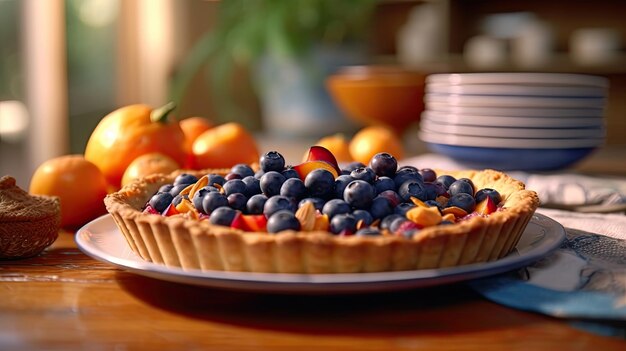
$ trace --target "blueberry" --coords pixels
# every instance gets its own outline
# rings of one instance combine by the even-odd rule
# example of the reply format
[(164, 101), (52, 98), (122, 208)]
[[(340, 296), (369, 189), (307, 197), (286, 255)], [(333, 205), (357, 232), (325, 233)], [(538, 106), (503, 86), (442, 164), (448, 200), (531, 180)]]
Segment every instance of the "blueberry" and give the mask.
[(396, 187), (399, 191), (400, 186), (404, 183), (409, 180), (414, 180), (418, 181), (423, 182), (422, 176), (419, 173), (414, 167), (405, 166), (399, 169), (393, 179)]
[(375, 191), (373, 187), (368, 182), (361, 180), (354, 180), (348, 184), (344, 191), (343, 199), (351, 206), (358, 209), (369, 209), (372, 203), (373, 199), (375, 195)]
[(335, 215), (342, 214), (350, 213), (351, 211), (350, 205), (343, 200), (339, 199), (331, 199), (324, 205), (322, 209), (322, 213), (327, 215), (331, 220)]
[(491, 197), (491, 198), (496, 205), (500, 203), (502, 199), (501, 200), (501, 196), (497, 190), (489, 188), (483, 188), (476, 192), (475, 197), (476, 202), (479, 203), (485, 199), (487, 197)]
[(203, 200), (206, 195), (210, 192), (218, 192), (220, 191), (216, 188), (208, 185), (204, 187), (197, 190), (191, 200), (195, 208), (201, 212), (202, 212), (203, 206)]
[(214, 186), (215, 184), (224, 185), (226, 181), (226, 179), (222, 176), (221, 175), (212, 173), (207, 175), (208, 185), (210, 185)]
[(259, 161), (261, 169), (265, 172), (273, 171), (278, 172), (283, 172), (285, 165), (285, 159), (281, 154), (276, 151), (270, 151), (265, 154), (261, 156), (260, 161)]
[(281, 231), (288, 230), (293, 230), (297, 231), (300, 230), (301, 224), (292, 212), (285, 210), (279, 210), (273, 214), (268, 218), (267, 227), (267, 231), (270, 233), (277, 233)]
[(304, 181), (305, 185), (309, 192), (310, 196), (324, 198), (324, 199), (329, 198), (333, 196), (335, 192), (335, 180), (333, 174), (327, 170), (319, 168), (312, 171), (306, 176)]
[(164, 184), (166, 185), (162, 185), (158, 190), (158, 192), (170, 192), (170, 190), (175, 186), (172, 184)]
[(377, 194), (378, 193), (382, 193), (382, 192), (387, 190), (391, 190), (395, 191), (396, 189), (395, 183), (392, 178), (385, 176), (380, 176), (375, 180), (374, 185)]
[(254, 176), (254, 171), (250, 166), (246, 164), (241, 163), (235, 165), (231, 168), (230, 172), (233, 173), (240, 175), (242, 179), (248, 176)]
[(407, 172), (419, 172), (419, 170), (417, 167), (409, 165), (405, 165), (398, 168), (397, 173)]
[(453, 177), (449, 175), (442, 175), (438, 177), (437, 177), (435, 181), (436, 182), (441, 184), (444, 188), (447, 191), (449, 187), (452, 183), (456, 181), (456, 178)]
[(240, 179), (231, 179), (233, 180), (228, 180), (223, 186), (224, 193), (227, 197), (228, 196), (232, 194), (239, 193), (243, 194), (246, 192), (247, 188), (246, 184)]
[(393, 213), (394, 209), (389, 200), (380, 196), (376, 196), (373, 201), (369, 211), (374, 219), (380, 219), (385, 217)]
[(357, 223), (356, 219), (353, 215), (346, 213), (342, 214), (339, 214), (333, 217), (330, 221), (329, 228), (330, 232), (335, 234), (339, 234), (345, 231), (345, 232), (352, 233), (356, 232), (356, 227)]
[(335, 180), (335, 197), (338, 198), (342, 199), (344, 191), (348, 184), (354, 180), (353, 176), (347, 175), (339, 175)]
[(436, 172), (433, 170), (429, 168), (421, 168), (423, 169), (419, 169), (418, 171), (422, 177), (424, 182), (433, 182), (436, 180), (437, 176)]
[(443, 192), (444, 195), (446, 193), (442, 186), (441, 185), (437, 183), (426, 182), (424, 183), (423, 183), (425, 190), (425, 194), (423, 200), (422, 198), (423, 201), (434, 200), (440, 195), (440, 191), (444, 191)]
[(255, 194), (249, 198), (246, 205), (246, 209), (248, 214), (262, 214), (263, 212), (264, 206), (266, 202), (268, 199), (268, 197), (262, 194)]
[(167, 209), (167, 208), (171, 203), (174, 197), (168, 192), (157, 192), (156, 194), (151, 197), (148, 203), (154, 209), (159, 212), (162, 212)]
[(366, 165), (360, 162), (356, 161), (355, 162), (351, 162), (347, 164), (343, 169), (342, 167), (342, 171), (345, 171), (349, 173), (358, 168), (366, 167)]
[(298, 207), (301, 207), (304, 203), (309, 202), (313, 203), (313, 204), (316, 209), (317, 210), (321, 212), (326, 202), (322, 199), (321, 198), (317, 198), (307, 197), (309, 198), (305, 198), (300, 201)]
[(399, 218), (405, 220), (407, 219), (403, 216), (396, 214), (390, 214), (383, 218), (382, 219), (380, 223), (380, 229), (385, 229), (389, 230), (391, 225), (393, 221)]
[(288, 197), (299, 200), (307, 196), (307, 190), (302, 180), (298, 178), (290, 178), (285, 180), (280, 189), (280, 195)]
[(433, 206), (437, 207), (437, 208), (441, 209), (441, 204), (438, 202), (434, 200), (427, 200), (423, 202), (425, 203), (425, 204), (432, 207)]
[(350, 175), (356, 180), (362, 180), (367, 182), (368, 183), (373, 184), (376, 178), (376, 175), (372, 169), (368, 167), (359, 167), (351, 172)]
[(280, 194), (280, 190), (282, 185), (285, 181), (285, 177), (280, 173), (276, 171), (268, 171), (261, 177), (260, 182), (260, 187), (263, 193), (264, 194), (269, 197)]
[(218, 192), (208, 192), (202, 199), (202, 213), (206, 214), (210, 214), (216, 209), (224, 206), (228, 206), (228, 201), (227, 197), (222, 194)]
[(409, 202), (411, 197), (415, 197), (423, 201), (427, 199), (428, 195), (428, 192), (423, 182), (415, 179), (413, 180), (408, 180), (401, 185), (398, 190), (398, 193), (405, 202)]
[(172, 196), (176, 196), (177, 195), (184, 189), (190, 185), (191, 184), (177, 184), (172, 187), (169, 192)]
[(382, 152), (384, 153), (378, 153), (372, 157), (368, 166), (374, 171), (377, 176), (384, 176), (391, 177), (395, 175), (398, 166), (397, 161), (393, 156), (388, 153)]
[(458, 193), (458, 194), (451, 196), (447, 203), (447, 207), (455, 206), (463, 209), (468, 213), (472, 213), (476, 205), (476, 202), (473, 196), (466, 193)]
[(392, 208), (394, 208), (399, 204), (403, 202), (403, 201), (399, 194), (392, 190), (386, 190), (377, 195), (378, 197), (382, 197), (387, 199), (389, 202)]
[(368, 211), (364, 210), (357, 209), (352, 212), (352, 214), (355, 218), (357, 221), (357, 225), (361, 220), (363, 224), (365, 226), (370, 226), (374, 220), (372, 216)]
[(360, 236), (376, 236), (381, 235), (381, 234), (380, 230), (374, 227), (364, 227), (366, 228), (359, 229), (355, 234), (355, 235)]
[(237, 179), (242, 179), (242, 176), (240, 174), (234, 173), (229, 173), (224, 177), (226, 181)]
[(241, 211), (245, 211), (248, 199), (247, 198), (244, 194), (240, 193), (234, 193), (227, 196), (228, 203), (231, 208)]
[(280, 173), (287, 179), (294, 178), (298, 178), (299, 180), (299, 175), (297, 171), (295, 169), (291, 168), (287, 168)]
[(230, 226), (238, 211), (235, 210), (229, 207), (220, 207), (212, 211), (209, 218), (209, 222), (212, 224), (224, 226)]
[(174, 197), (171, 203), (175, 206), (179, 205), (182, 201), (184, 199), (188, 199), (188, 196), (186, 195), (181, 195), (179, 194)]
[(242, 182), (246, 185), (246, 189), (244, 193), (247, 197), (250, 197), (254, 195), (262, 193), (260, 186), (260, 180), (256, 178), (253, 176), (248, 176), (244, 178), (243, 177)]
[(268, 218), (273, 214), (281, 210), (286, 210), (295, 213), (296, 209), (296, 205), (294, 203), (290, 198), (283, 196), (278, 195), (268, 198), (264, 205), (263, 214)]
[(400, 203), (399, 205), (394, 208), (394, 213), (399, 214), (403, 216), (406, 216), (406, 213), (411, 209), (415, 207), (415, 205), (411, 203)]
[(474, 189), (473, 185), (469, 179), (465, 178), (463, 179), (459, 179), (453, 182), (448, 188), (448, 192), (451, 196), (455, 195), (459, 193), (466, 193), (473, 196), (474, 194)]
[(174, 180), (174, 181), (173, 185), (186, 184), (188, 184), (187, 185), (196, 183), (199, 179), (195, 176), (187, 173), (182, 173), (177, 176)]
[(259, 179), (266, 173), (262, 170), (258, 170), (257, 173), (256, 171), (254, 177), (258, 179)]

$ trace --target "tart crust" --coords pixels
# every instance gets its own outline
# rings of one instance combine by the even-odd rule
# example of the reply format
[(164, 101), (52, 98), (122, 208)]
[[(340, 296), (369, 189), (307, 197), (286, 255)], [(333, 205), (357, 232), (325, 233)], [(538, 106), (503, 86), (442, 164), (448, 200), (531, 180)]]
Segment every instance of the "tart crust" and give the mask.
[[(277, 234), (244, 231), (177, 216), (167, 217), (142, 213), (143, 206), (161, 185), (171, 183), (179, 171), (168, 175), (153, 175), (128, 185), (105, 198), (106, 207), (133, 251), (147, 261), (187, 269), (284, 273), (346, 273), (392, 271), (447, 267), (495, 260), (505, 256), (513, 250), (539, 203), (537, 193), (525, 189), (523, 183), (495, 170), (469, 171), (441, 172), (459, 178), (470, 178), (478, 189), (487, 187), (495, 189), (501, 194), (504, 210), (494, 212), (486, 217), (476, 216), (452, 225), (441, 225), (424, 228), (410, 239), (398, 236), (336, 236), (326, 232), (302, 232), (288, 231)], [(228, 170), (206, 170), (198, 172), (187, 172), (199, 176), (210, 173), (226, 174)]]

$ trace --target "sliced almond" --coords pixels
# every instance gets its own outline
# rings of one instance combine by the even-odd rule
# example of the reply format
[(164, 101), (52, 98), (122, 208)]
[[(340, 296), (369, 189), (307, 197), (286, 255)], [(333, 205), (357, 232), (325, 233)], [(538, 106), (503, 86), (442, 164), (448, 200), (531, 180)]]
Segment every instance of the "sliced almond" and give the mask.
[(208, 179), (207, 175), (204, 175), (196, 182), (190, 190), (189, 193), (189, 198), (192, 199), (193, 199), (193, 197), (198, 190), (202, 188), (208, 184)]
[(316, 214), (315, 219), (315, 224), (313, 230), (328, 231), (329, 227), (329, 217), (325, 214)]
[(176, 206), (176, 210), (180, 213), (195, 212), (196, 210), (193, 204), (189, 199), (183, 198), (181, 202), (177, 205)]
[(316, 221), (316, 209), (312, 202), (306, 202), (296, 211), (295, 216), (299, 221), (301, 225), (301, 231), (310, 231), (314, 229)]

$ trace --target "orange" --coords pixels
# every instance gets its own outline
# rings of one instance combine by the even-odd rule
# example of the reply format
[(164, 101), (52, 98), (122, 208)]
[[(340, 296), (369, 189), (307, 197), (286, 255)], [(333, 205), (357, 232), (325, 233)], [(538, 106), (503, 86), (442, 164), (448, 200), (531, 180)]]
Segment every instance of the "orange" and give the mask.
[(190, 117), (184, 119), (179, 122), (181, 128), (190, 146), (200, 134), (201, 134), (205, 131), (212, 128), (214, 126), (212, 122), (205, 118), (201, 117)]
[(258, 162), (259, 158), (259, 154), (256, 142), (253, 136), (240, 124), (235, 122), (231, 122), (216, 126), (206, 131), (197, 137), (192, 146), (193, 161), (193, 165), (195, 169), (212, 168), (229, 168), (236, 164), (241, 163), (249, 164)]
[(119, 187), (124, 172), (130, 163), (137, 157), (147, 153), (158, 152), (167, 155), (180, 164), (185, 164), (189, 156), (190, 145), (186, 143), (185, 136), (177, 120), (170, 115), (175, 106), (170, 103), (160, 108), (154, 109), (149, 106), (140, 104), (122, 107), (110, 113), (102, 119), (91, 134), (85, 149), (85, 158), (98, 166), (111, 185)]
[(29, 190), (31, 194), (58, 196), (61, 204), (61, 227), (68, 229), (76, 229), (106, 212), (103, 200), (107, 193), (108, 184), (104, 175), (95, 164), (87, 160), (81, 155), (65, 155), (46, 161), (37, 168), (31, 179)]
[(134, 180), (144, 177), (151, 174), (162, 173), (168, 174), (180, 168), (180, 165), (171, 158), (160, 153), (149, 153), (138, 157), (132, 161), (124, 173), (122, 178), (121, 185), (123, 186), (128, 184)]
[(353, 160), (349, 150), (349, 141), (344, 134), (339, 133), (337, 134), (331, 135), (321, 138), (315, 145), (323, 146), (330, 151), (335, 157), (338, 162), (352, 162)]
[(361, 162), (367, 165), (372, 157), (376, 154), (382, 152), (386, 152), (392, 155), (399, 160), (404, 157), (404, 148), (400, 137), (396, 134), (390, 128), (382, 126), (370, 126), (362, 129), (356, 133), (350, 142), (349, 149), (351, 155), (355, 161)]

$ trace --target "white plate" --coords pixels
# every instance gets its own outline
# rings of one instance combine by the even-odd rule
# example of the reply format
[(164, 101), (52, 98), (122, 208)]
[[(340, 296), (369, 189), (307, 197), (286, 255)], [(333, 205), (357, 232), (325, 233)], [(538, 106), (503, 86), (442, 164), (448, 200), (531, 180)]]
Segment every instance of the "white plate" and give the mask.
[(438, 123), (473, 126), (511, 127), (532, 128), (602, 128), (605, 120), (601, 117), (571, 117), (552, 118), (538, 117), (517, 117), (495, 116), (466, 115), (440, 112), (429, 110), (423, 112), (421, 116), (421, 120), (427, 120)]
[(453, 106), (501, 107), (565, 108), (603, 108), (606, 103), (606, 99), (602, 98), (579, 98), (557, 97), (510, 96), (471, 95), (447, 94), (424, 94), (424, 101), (427, 105), (431, 103), (436, 103), (447, 104)]
[(604, 143), (604, 138), (581, 138), (559, 139), (542, 139), (485, 137), (438, 133), (425, 130), (420, 130), (418, 134), (420, 139), (425, 142), (430, 143), (461, 146), (496, 148), (529, 149), (561, 149), (598, 147)]
[(528, 107), (497, 107), (475, 106), (455, 106), (445, 103), (431, 102), (426, 104), (426, 110), (457, 114), (472, 115), (495, 116), (520, 117), (539, 117), (550, 118), (573, 117), (604, 117), (604, 108), (550, 108)]
[(565, 231), (559, 223), (541, 214), (536, 214), (529, 223), (514, 252), (503, 258), (495, 261), (448, 268), (392, 272), (348, 274), (282, 274), (188, 270), (151, 263), (143, 260), (132, 251), (119, 231), (111, 216), (106, 215), (89, 223), (76, 232), (75, 239), (78, 247), (86, 254), (96, 259), (140, 275), (162, 280), (194, 285), (260, 292), (280, 293), (327, 294), (376, 292), (425, 287), (452, 283), (501, 273), (525, 266), (546, 255), (558, 247), (564, 238)]
[(585, 86), (553, 86), (531, 85), (484, 84), (451, 85), (449, 84), (427, 84), (425, 88), (425, 93), (440, 94), (484, 95), (504, 95), (527, 96), (568, 97), (605, 97), (607, 93), (607, 89), (601, 87)]
[(602, 128), (526, 128), (504, 127), (474, 126), (463, 126), (459, 125), (438, 123), (427, 118), (423, 118), (420, 122), (420, 129), (431, 132), (435, 134), (439, 133), (485, 137), (514, 138), (542, 139), (585, 138), (605, 138), (605, 130)]
[(592, 86), (606, 88), (610, 85), (607, 78), (598, 76), (578, 74), (556, 73), (516, 73), (475, 73), (433, 74), (426, 77), (426, 83), (441, 83), (457, 85), (458, 84), (535, 84), (550, 85), (573, 86)]

